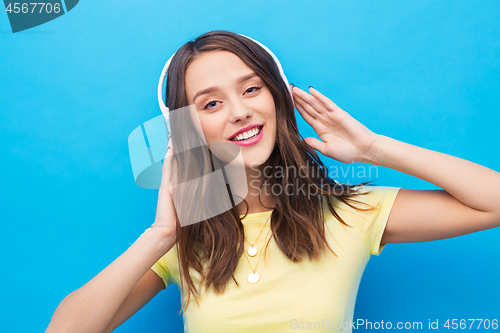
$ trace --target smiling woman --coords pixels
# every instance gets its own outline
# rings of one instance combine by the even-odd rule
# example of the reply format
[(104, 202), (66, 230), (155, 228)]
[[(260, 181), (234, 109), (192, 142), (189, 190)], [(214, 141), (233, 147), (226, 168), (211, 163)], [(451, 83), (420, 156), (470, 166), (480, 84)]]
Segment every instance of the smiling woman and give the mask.
[[(278, 280), (260, 279), (259, 271), (270, 263), (260, 263), (261, 256), (243, 258), (250, 247), (255, 254), (256, 245), (248, 242), (253, 239), (275, 248), (272, 252), (283, 260), (280, 265), (322, 258), (325, 250), (333, 251), (328, 241), (324, 214), (333, 212), (341, 225), (346, 225), (329, 200), (323, 202), (324, 197), (352, 204), (362, 191), (351, 185), (336, 185), (327, 175), (327, 171), (317, 154), (302, 139), (298, 131), (290, 90), (271, 54), (247, 37), (224, 31), (212, 31), (181, 47), (172, 59), (167, 78), (166, 105), (170, 108), (173, 150), (184, 153), (175, 155), (168, 169), (183, 170), (182, 174), (173, 178), (183, 177), (183, 181), (175, 180), (176, 185), (191, 180), (190, 187), (177, 188), (175, 210), (183, 215), (192, 211), (193, 193), (199, 209), (205, 199), (221, 193), (219, 186), (204, 176), (209, 172), (221, 169), (227, 163), (212, 147), (216, 142), (237, 145), (241, 153), (246, 178), (236, 180), (249, 190), (243, 201), (224, 213), (198, 223), (182, 226), (178, 225), (176, 247), (152, 267), (169, 285), (168, 276), (179, 282), (183, 298), (183, 309), (190, 329), (205, 322), (211, 310), (220, 310), (220, 305), (199, 308), (199, 298), (206, 304), (210, 300), (224, 301), (225, 297), (244, 299), (243, 295), (252, 290), (250, 286), (241, 286), (241, 281), (257, 282), (269, 290), (259, 295), (275, 300), (265, 302), (277, 306), (286, 292), (275, 294), (279, 290), (271, 286)], [(223, 325), (240, 330), (249, 330), (254, 316), (261, 316), (260, 301), (256, 301), (253, 315), (246, 324), (237, 325), (231, 322), (243, 314), (232, 312)], [(307, 170), (301, 177), (291, 177), (287, 174), (265, 176), (262, 171), (265, 167)], [(277, 320), (286, 328), (289, 314), (287, 309)], [(293, 276), (294, 283), (300, 283), (306, 276)], [(181, 111), (188, 103), (191, 107), (191, 113)], [(272, 274), (282, 274), (287, 270), (276, 269)], [(204, 140), (207, 144), (208, 150), (200, 149)], [(291, 188), (308, 188), (308, 191), (295, 191)], [(241, 290), (232, 297), (230, 289)], [(199, 120), (201, 133), (194, 128)], [(227, 187), (228, 196), (232, 196), (232, 187)], [(213, 297), (202, 295), (202, 289)], [(191, 294), (197, 303), (192, 305)], [(240, 269), (242, 276), (234, 276)], [(288, 190), (276, 193), (279, 188)], [(214, 330), (221, 331), (214, 323)], [(394, 189), (387, 193), (395, 194)]]
[[(49, 328), (75, 332), (110, 332), (130, 317), (161, 290), (174, 282), (181, 291), (185, 330), (191, 332), (288, 332), (307, 322), (314, 331), (350, 332), (357, 292), (361, 277), (371, 255), (379, 255), (386, 243), (425, 241), (446, 238), (495, 227), (500, 224), (500, 174), (488, 168), (451, 156), (410, 145), (372, 132), (311, 86), (310, 94), (296, 87), (290, 88), (278, 61), (269, 50), (250, 38), (227, 31), (210, 31), (183, 45), (172, 58), (168, 71), (165, 104), (168, 108), (172, 135), (164, 165), (155, 223), (123, 254), (95, 278), (65, 299), (57, 309)], [(389, 167), (436, 184), (444, 190), (418, 191), (395, 187), (341, 184), (331, 179), (316, 150), (343, 163), (362, 162)], [(228, 148), (232, 155), (240, 157), (245, 176), (237, 179), (206, 177), (233, 163), (219, 148), (220, 144)], [(179, 216), (192, 215), (225, 198), (231, 198), (232, 207), (222, 213), (181, 225)], [(320, 140), (300, 136), (295, 117), (294, 107), (319, 135)], [(247, 188), (245, 197), (236, 202), (233, 186), (235, 182)]]

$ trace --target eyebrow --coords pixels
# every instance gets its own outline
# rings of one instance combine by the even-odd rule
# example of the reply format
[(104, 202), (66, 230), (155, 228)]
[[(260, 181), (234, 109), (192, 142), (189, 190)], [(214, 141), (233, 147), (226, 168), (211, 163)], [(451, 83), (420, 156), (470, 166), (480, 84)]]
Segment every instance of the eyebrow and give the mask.
[[(193, 100), (193, 104), (197, 97), (198, 97), (204, 94), (207, 94), (215, 91), (219, 89), (219, 87), (215, 86), (216, 87), (212, 87), (198, 91), (194, 96)], [(239, 84), (248, 80), (252, 78), (257, 76), (257, 74), (253, 72), (251, 73), (246, 75), (240, 78), (235, 82), (238, 84)]]

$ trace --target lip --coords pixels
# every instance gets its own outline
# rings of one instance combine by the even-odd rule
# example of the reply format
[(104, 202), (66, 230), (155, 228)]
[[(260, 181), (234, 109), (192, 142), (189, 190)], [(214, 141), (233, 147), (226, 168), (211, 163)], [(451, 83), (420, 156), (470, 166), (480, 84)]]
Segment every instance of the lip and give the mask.
[[(262, 127), (259, 134), (251, 139), (250, 140), (240, 141), (229, 141), (240, 146), (247, 147), (245, 146), (250, 146), (256, 144), (261, 140), (263, 136), (264, 127), (265, 126), (261, 125), (257, 127)], [(251, 126), (250, 128), (252, 128)], [(244, 129), (243, 131), (245, 131)]]
[(229, 140), (233, 138), (239, 134), (247, 131), (255, 127), (259, 127), (264, 126), (261, 124), (253, 124), (249, 125), (240, 129), (233, 134), (233, 135), (229, 137)]

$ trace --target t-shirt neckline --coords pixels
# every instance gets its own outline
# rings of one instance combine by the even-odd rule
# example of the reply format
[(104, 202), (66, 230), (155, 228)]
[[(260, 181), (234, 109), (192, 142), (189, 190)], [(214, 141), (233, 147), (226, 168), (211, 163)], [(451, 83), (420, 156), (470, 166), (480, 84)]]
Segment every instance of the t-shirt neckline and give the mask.
[[(249, 214), (246, 215), (245, 219), (252, 218), (257, 218), (269, 215), (273, 212), (273, 210), (269, 210), (269, 211), (253, 213)], [(243, 218), (244, 215), (240, 215), (240, 218)]]

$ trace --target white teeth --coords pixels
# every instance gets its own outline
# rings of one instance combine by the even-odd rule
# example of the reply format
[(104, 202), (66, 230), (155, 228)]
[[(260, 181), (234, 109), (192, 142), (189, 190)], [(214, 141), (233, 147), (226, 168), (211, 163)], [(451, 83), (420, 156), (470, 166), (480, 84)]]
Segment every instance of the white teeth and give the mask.
[(241, 133), (232, 139), (234, 141), (238, 141), (245, 140), (249, 138), (253, 137), (258, 134), (259, 134), (260, 130), (260, 128), (258, 127), (254, 127), (254, 128), (248, 131)]

